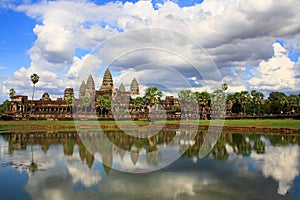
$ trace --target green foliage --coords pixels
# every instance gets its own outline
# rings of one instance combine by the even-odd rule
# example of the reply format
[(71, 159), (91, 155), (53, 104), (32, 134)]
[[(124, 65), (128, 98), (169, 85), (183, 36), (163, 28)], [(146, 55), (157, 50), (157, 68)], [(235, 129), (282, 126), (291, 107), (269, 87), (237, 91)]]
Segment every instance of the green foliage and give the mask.
[(74, 97), (70, 97), (66, 99), (66, 103), (68, 107), (70, 107), (74, 105), (75, 99)]
[(197, 99), (199, 105), (204, 106), (209, 106), (211, 102), (211, 95), (207, 92), (196, 92), (194, 93)]
[(222, 90), (224, 91), (228, 89), (228, 85), (225, 83), (223, 84), (222, 85)]
[(261, 110), (261, 105), (263, 104), (263, 100), (264, 96), (263, 93), (259, 92), (255, 91), (257, 90), (252, 90), (251, 93), (252, 98), (252, 102), (251, 102), (253, 105), (253, 112), (255, 115), (256, 111), (256, 106), (258, 109), (258, 114), (260, 114)]
[(196, 102), (196, 95), (194, 93), (193, 94), (191, 90), (181, 90), (178, 95), (178, 100), (179, 98), (180, 103), (184, 104), (188, 103), (187, 104)]
[(196, 95), (190, 90), (181, 90), (178, 95), (178, 99), (180, 103), (181, 111), (183, 114), (187, 114), (193, 112), (193, 111), (198, 109), (198, 103)]
[(97, 104), (101, 111), (101, 115), (102, 114), (102, 110), (104, 109), (106, 110), (110, 110), (112, 105), (111, 106), (111, 102), (112, 104), (110, 96), (106, 94), (103, 95), (98, 97), (96, 101), (97, 101)]
[(91, 98), (87, 96), (83, 96), (81, 100), (82, 100), (83, 107), (84, 105), (85, 107), (90, 105), (91, 101)]
[(154, 87), (150, 87), (146, 89), (146, 92), (144, 98), (147, 100), (145, 101), (151, 105), (151, 106), (160, 103), (160, 99), (162, 95), (162, 92), (157, 88), (159, 87), (152, 86)]
[(83, 104), (81, 105), (85, 107), (85, 112), (87, 112), (87, 107), (90, 106), (91, 102), (91, 98), (88, 96), (83, 96), (81, 99), (82, 103)]
[(136, 97), (134, 100), (134, 107), (139, 110), (140, 110), (144, 107), (145, 103), (144, 98), (140, 97)]
[(30, 78), (31, 78), (32, 83), (35, 84), (38, 82), (40, 77), (35, 73), (33, 74), (32, 74)]
[(217, 114), (221, 114), (221, 112), (226, 110), (225, 106), (226, 101), (226, 97), (224, 91), (225, 90), (218, 89), (216, 90), (211, 94), (212, 100), (212, 107), (213, 111), (219, 113)]
[(3, 102), (0, 106), (0, 113), (4, 113), (9, 102), (10, 101), (7, 100), (3, 101)]
[(286, 111), (287, 103), (288, 103), (286, 94), (285, 94), (281, 92), (271, 92), (269, 95), (268, 100), (269, 100), (268, 102), (270, 110), (270, 113), (277, 114), (281, 113), (281, 111), (285, 112)]
[(172, 111), (179, 111), (180, 109), (180, 108), (179, 104), (174, 104), (172, 108)]
[(14, 97), (15, 93), (15, 91), (12, 87), (9, 91), (9, 96), (10, 98)]

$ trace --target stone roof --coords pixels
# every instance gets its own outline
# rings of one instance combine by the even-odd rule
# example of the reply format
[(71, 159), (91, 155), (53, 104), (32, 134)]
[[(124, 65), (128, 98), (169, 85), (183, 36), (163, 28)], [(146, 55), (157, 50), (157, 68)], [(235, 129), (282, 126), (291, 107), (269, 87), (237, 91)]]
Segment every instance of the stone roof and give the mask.
[(64, 95), (64, 100), (66, 100), (71, 97), (74, 97), (74, 92), (73, 88), (65, 88)]
[(85, 97), (85, 93), (86, 87), (85, 81), (82, 81), (79, 91), (79, 99), (81, 99), (84, 95)]
[(94, 97), (95, 89), (95, 85), (94, 80), (91, 74), (88, 78), (85, 90), (85, 96), (92, 97)]
[(121, 92), (125, 92), (125, 88), (122, 82), (119, 87), (119, 91)]
[(102, 85), (100, 89), (100, 91), (109, 91), (113, 90), (113, 81), (111, 73), (109, 69), (107, 67), (107, 71), (106, 69), (103, 79)]
[(137, 80), (134, 78), (131, 83), (130, 89), (130, 93), (133, 94), (134, 94), (138, 95), (139, 93), (139, 86)]

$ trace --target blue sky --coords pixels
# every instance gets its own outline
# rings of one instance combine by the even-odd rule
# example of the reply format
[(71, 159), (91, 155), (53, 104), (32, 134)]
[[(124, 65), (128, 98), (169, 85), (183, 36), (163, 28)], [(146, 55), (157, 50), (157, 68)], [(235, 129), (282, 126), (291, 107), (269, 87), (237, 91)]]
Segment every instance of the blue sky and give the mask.
[[(101, 58), (88, 56), (95, 47), (112, 36), (116, 37), (122, 33), (141, 28), (158, 28), (175, 31), (192, 39), (208, 52), (216, 65), (221, 76), (221, 80), (206, 80), (207, 83), (218, 84), (226, 81), (229, 85), (229, 92), (254, 89), (265, 92), (276, 91), (299, 94), (299, 88), (300, 67), (299, 63), (300, 49), (299, 13), (297, 9), (298, 1), (283, 3), (272, 1), (258, 3), (251, 1), (238, 0), (234, 2), (225, 0), (221, 1), (214, 0), (208, 1), (171, 1), (165, 2), (161, 0), (153, 1), (93, 1), (70, 0), (66, 1), (14, 1), (0, 0), (0, 62), (1, 82), (0, 102), (7, 98), (9, 89), (14, 88), (18, 94), (30, 95), (31, 84), (28, 76), (35, 72), (41, 74), (41, 80), (37, 86), (37, 98), (45, 92), (49, 92), (53, 98), (61, 96), (65, 87), (77, 87), (78, 85), (74, 78), (81, 68), (89, 63), (100, 66), (105, 60)], [(138, 70), (136, 54), (117, 61), (123, 66), (115, 66), (114, 71), (116, 87), (122, 82), (128, 87), (133, 76), (137, 76), (141, 81), (147, 83), (149, 75)], [(160, 66), (170, 65), (169, 68), (191, 81), (190, 85), (196, 90), (207, 90), (201, 82), (201, 76), (193, 73), (188, 70), (187, 64), (169, 55), (155, 53), (156, 62), (160, 62)], [(162, 85), (173, 84), (168, 82), (165, 78), (158, 75), (156, 81)], [(138, 63), (143, 65), (151, 59), (144, 56), (150, 52), (144, 52)], [(165, 44), (167, 48), (182, 43), (173, 38), (169, 44)], [(126, 42), (114, 47), (120, 51), (127, 48)], [(159, 46), (168, 40), (159, 41), (162, 37), (158, 37), (154, 45)], [(91, 67), (90, 72), (95, 74), (95, 67)], [(197, 63), (203, 63), (196, 58), (191, 57)], [(187, 52), (191, 49), (185, 49), (181, 46), (183, 52)], [(166, 56), (174, 62), (165, 61)], [(101, 84), (101, 76), (97, 85)], [(130, 43), (132, 38), (126, 38)], [(134, 40), (139, 42), (139, 37)], [(156, 37), (155, 33), (150, 37)]]
[(30, 62), (30, 59), (26, 52), (33, 44), (36, 38), (32, 30), (36, 23), (36, 21), (29, 18), (23, 13), (16, 12), (12, 10), (6, 9), (2, 9), (0, 13), (0, 23), (2, 28), (0, 32), (0, 59), (1, 61), (0, 66), (6, 68), (1, 76), (11, 76), (15, 70), (18, 70), (20, 66), (29, 66)]

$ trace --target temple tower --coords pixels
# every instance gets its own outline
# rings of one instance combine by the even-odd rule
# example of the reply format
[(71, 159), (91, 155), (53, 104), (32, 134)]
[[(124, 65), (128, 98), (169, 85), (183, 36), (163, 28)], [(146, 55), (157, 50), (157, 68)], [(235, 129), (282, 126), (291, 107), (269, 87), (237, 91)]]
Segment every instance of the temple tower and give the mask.
[(102, 85), (100, 89), (100, 91), (112, 91), (113, 87), (113, 81), (111, 73), (109, 69), (107, 67), (107, 71), (106, 69), (103, 79)]
[(88, 78), (85, 90), (85, 96), (87, 96), (91, 98), (92, 99), (94, 98), (95, 94), (95, 85), (94, 80), (91, 74)]
[(82, 81), (79, 91), (79, 99), (81, 99), (84, 95), (85, 97), (85, 93), (86, 87), (85, 81)]
[(139, 86), (137, 80), (134, 78), (131, 83), (130, 90), (130, 94), (139, 95)]
[(96, 91), (96, 98), (105, 94), (107, 94), (111, 96), (112, 96), (113, 92), (114, 92), (113, 81), (112, 76), (109, 69), (107, 68), (104, 75), (103, 79), (102, 84), (99, 90)]
[(64, 100), (66, 100), (71, 97), (74, 97), (74, 93), (73, 88), (65, 88), (64, 95)]
[(121, 85), (119, 87), (119, 92), (125, 92), (125, 88), (122, 82)]

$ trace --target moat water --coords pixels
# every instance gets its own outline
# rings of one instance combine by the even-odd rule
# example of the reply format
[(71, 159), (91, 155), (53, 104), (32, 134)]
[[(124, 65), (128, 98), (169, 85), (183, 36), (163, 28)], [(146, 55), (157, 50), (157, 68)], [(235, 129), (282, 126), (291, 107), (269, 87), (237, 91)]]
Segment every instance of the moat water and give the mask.
[[(48, 199), (52, 200), (67, 199), (155, 199), (202, 199), (206, 200), (219, 199), (237, 200), (246, 199), (252, 200), (257, 199), (300, 199), (300, 136), (227, 133), (223, 133), (210, 153), (204, 158), (199, 158), (199, 151), (201, 144), (201, 132), (191, 139), (186, 135), (180, 136), (177, 143), (178, 148), (174, 148), (180, 158), (165, 167), (158, 170), (142, 173), (131, 173), (119, 171), (121, 163), (128, 168), (157, 166), (165, 159), (158, 153), (154, 153), (144, 159), (138, 155), (157, 147), (169, 143), (172, 137), (172, 132), (161, 133), (156, 137), (145, 139), (135, 139), (131, 137), (124, 136), (116, 130), (105, 134), (110, 140), (121, 147), (125, 151), (119, 151), (109, 147), (103, 150), (101, 141), (93, 139), (93, 152), (89, 151), (80, 137), (75, 133), (4, 133), (0, 134), (0, 199)], [(183, 146), (189, 147), (182, 153)], [(100, 157), (105, 161), (106, 165), (102, 164)], [(129, 153), (134, 149), (136, 154)]]

